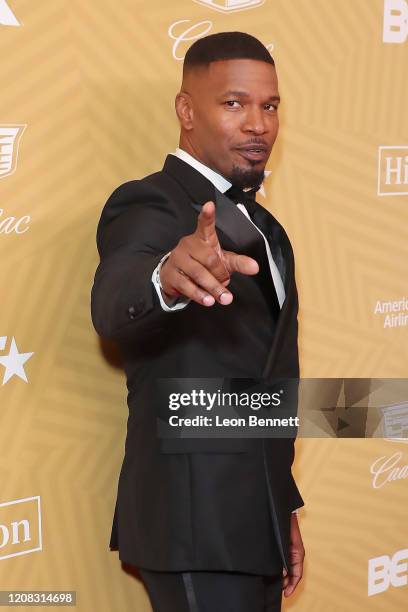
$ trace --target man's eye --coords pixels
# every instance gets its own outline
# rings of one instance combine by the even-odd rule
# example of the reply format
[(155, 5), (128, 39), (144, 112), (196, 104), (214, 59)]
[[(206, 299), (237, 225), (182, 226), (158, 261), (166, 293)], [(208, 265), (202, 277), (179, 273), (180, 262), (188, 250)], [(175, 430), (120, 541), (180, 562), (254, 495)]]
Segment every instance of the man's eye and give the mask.
[[(227, 100), (229, 101), (225, 101), (224, 104), (231, 108), (238, 108), (233, 105), (236, 104), (240, 105), (240, 102), (237, 100)], [(278, 106), (277, 104), (269, 103), (270, 104), (266, 104), (265, 107), (268, 110), (276, 111), (278, 110)]]

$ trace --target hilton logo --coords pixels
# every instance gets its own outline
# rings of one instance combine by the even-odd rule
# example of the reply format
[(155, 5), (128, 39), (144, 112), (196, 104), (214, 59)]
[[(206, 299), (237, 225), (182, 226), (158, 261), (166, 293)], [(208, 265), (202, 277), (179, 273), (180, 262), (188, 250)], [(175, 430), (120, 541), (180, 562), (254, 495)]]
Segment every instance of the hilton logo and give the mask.
[(195, 2), (202, 5), (212, 8), (221, 12), (229, 12), (242, 10), (247, 9), (254, 8), (263, 4), (265, 0), (192, 0)]
[(5, 0), (0, 0), (0, 24), (8, 26), (19, 26), (21, 25), (17, 20), (14, 14), (10, 8)]
[(408, 146), (380, 146), (378, 156), (378, 196), (389, 196), (408, 195)]
[(31, 497), (0, 503), (0, 560), (34, 552), (42, 549), (41, 520), (40, 495)]
[(404, 43), (408, 37), (408, 4), (407, 0), (384, 0), (384, 10), (383, 33), (383, 42), (388, 43)]

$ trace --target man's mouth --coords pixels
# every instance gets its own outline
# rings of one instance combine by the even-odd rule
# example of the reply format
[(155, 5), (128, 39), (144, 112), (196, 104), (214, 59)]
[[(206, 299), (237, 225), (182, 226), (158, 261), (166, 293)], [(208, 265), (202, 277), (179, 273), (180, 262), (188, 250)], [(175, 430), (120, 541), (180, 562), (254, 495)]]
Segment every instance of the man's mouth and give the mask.
[(251, 146), (247, 146), (236, 149), (242, 157), (249, 160), (262, 161), (268, 158), (268, 152), (266, 147), (253, 145)]

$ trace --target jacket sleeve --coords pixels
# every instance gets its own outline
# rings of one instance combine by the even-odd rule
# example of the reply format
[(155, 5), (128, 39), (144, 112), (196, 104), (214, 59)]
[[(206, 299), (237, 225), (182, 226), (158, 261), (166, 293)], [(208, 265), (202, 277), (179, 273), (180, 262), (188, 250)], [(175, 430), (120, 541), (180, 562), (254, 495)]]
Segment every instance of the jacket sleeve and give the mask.
[(130, 181), (118, 187), (108, 199), (102, 211), (97, 230), (96, 238), (100, 261), (95, 273), (91, 294), (91, 315), (94, 328), (100, 336), (115, 340), (145, 336), (159, 330), (164, 326), (174, 324), (174, 316), (180, 316), (180, 310), (169, 313), (163, 310), (151, 279), (153, 271), (163, 256), (176, 245), (181, 237), (187, 233), (185, 220), (181, 218), (177, 208), (159, 188), (146, 181)]

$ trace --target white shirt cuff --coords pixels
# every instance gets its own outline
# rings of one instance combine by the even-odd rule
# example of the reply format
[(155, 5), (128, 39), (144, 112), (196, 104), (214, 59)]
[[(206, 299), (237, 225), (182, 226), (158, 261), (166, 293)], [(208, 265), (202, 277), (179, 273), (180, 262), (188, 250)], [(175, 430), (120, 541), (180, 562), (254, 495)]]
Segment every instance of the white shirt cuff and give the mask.
[(178, 297), (173, 299), (171, 305), (166, 304), (164, 300), (161, 288), (160, 277), (160, 272), (163, 262), (168, 258), (171, 253), (171, 251), (162, 257), (152, 274), (151, 279), (157, 293), (162, 309), (168, 312), (179, 310), (185, 307), (190, 302), (190, 298), (184, 298)]

